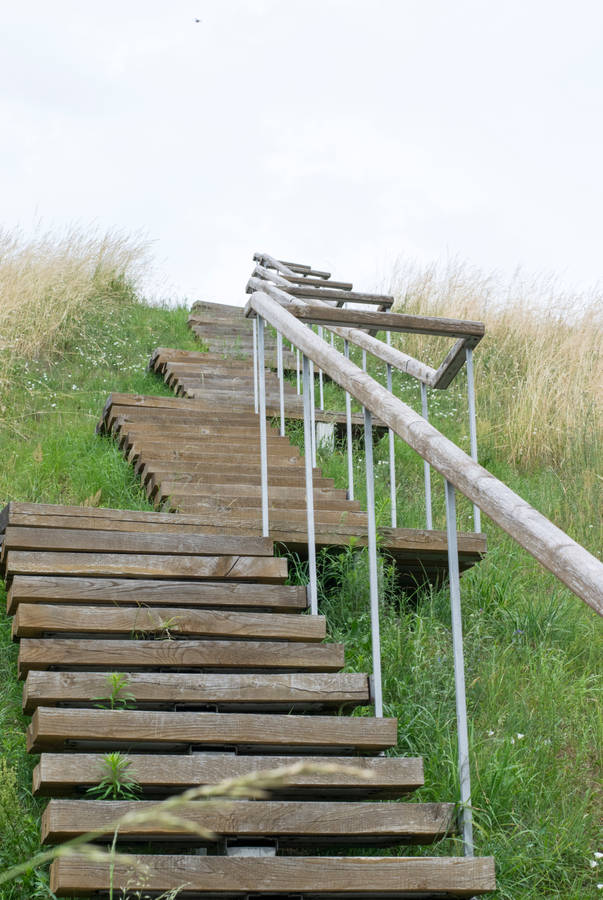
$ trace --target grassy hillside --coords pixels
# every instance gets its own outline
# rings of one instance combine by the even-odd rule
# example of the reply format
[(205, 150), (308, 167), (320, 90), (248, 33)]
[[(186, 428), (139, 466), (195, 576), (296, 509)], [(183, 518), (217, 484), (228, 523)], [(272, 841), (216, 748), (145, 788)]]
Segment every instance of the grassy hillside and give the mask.
[[(600, 686), (601, 628), (595, 616), (486, 520), (490, 551), (485, 561), (464, 577), (462, 583), (478, 853), (496, 855), (501, 897), (509, 900), (580, 899), (602, 895), (596, 888), (603, 876), (594, 868), (600, 800)], [(149, 507), (130, 470), (110, 440), (95, 437), (94, 426), (110, 390), (169, 393), (144, 367), (155, 346), (196, 346), (186, 327), (186, 310), (149, 307), (136, 297), (135, 279), (139, 248), (129, 253), (105, 251), (106, 267), (84, 263), (98, 257), (99, 246), (87, 254), (76, 240), (80, 292), (67, 317), (62, 314), (60, 286), (73, 267), (57, 265), (47, 285), (47, 319), (36, 325), (40, 306), (27, 324), (28, 341), (19, 343), (19, 318), (28, 314), (26, 302), (13, 315), (13, 337), (1, 349), (4, 376), (0, 390), (0, 505), (9, 500), (79, 503), (144, 509)], [(514, 443), (513, 410), (527, 394), (529, 360), (509, 343), (502, 359), (495, 336), (476, 352), (481, 462), (592, 551), (600, 545), (597, 462), (591, 415), (565, 415), (563, 439)], [(401, 595), (386, 559), (383, 570), (383, 638), (386, 713), (399, 716), (399, 752), (425, 757), (426, 786), (417, 797), (428, 801), (456, 798), (454, 705), (448, 600), (445, 591)], [(21, 685), (16, 681), (16, 648), (10, 641), (10, 622), (0, 614), (0, 871), (37, 851), (39, 805), (30, 795), (32, 761), (25, 754), (25, 721), (20, 712)], [(321, 557), (322, 603), (333, 636), (346, 642), (349, 669), (370, 667), (366, 559), (352, 550), (337, 557)], [(399, 525), (423, 525), (422, 462), (397, 442)], [(462, 446), (468, 447), (463, 379), (447, 392), (431, 396), (432, 422)], [(0, 889), (1, 900), (51, 896), (42, 870)], [(410, 290), (408, 279), (401, 295), (407, 310), (431, 309), (447, 292)], [(558, 433), (546, 396), (532, 410), (530, 423), (536, 435)], [(388, 523), (387, 465), (377, 465), (379, 521)], [(322, 461), (325, 471), (345, 486), (344, 447)], [(435, 526), (443, 526), (442, 480), (434, 476)], [(397, 389), (404, 400), (418, 407), (417, 386), (400, 378)], [(564, 340), (575, 347), (577, 323), (556, 333), (561, 356)], [(463, 501), (459, 511), (459, 526), (470, 530), (471, 506)], [(356, 448), (357, 490), (362, 498), (362, 447)], [(538, 332), (535, 311), (521, 324), (527, 335)], [(328, 405), (342, 407), (337, 388), (327, 385)], [(582, 385), (584, 404), (594, 403), (593, 387)], [(377, 462), (387, 460), (386, 440), (377, 445)], [(36, 252), (22, 249), (34, 275)], [(432, 852), (457, 852), (453, 841)], [(496, 336), (495, 315), (484, 318)], [(580, 339), (586, 354), (588, 331), (583, 328)], [(430, 354), (440, 350), (430, 345), (420, 351)], [(293, 567), (294, 579), (304, 567)]]

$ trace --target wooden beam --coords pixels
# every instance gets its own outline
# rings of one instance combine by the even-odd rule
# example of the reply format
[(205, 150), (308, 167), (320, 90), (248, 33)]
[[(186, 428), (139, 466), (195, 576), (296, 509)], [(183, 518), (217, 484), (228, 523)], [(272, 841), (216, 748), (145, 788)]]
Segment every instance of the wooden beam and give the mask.
[(93, 668), (127, 671), (161, 669), (197, 670), (206, 669), (232, 671), (338, 671), (344, 664), (344, 649), (342, 644), (322, 644), (291, 641), (211, 640), (183, 640), (177, 639), (137, 640), (74, 638), (25, 638), (21, 640), (18, 659), (19, 677), (24, 678), (30, 670), (42, 671), (54, 667), (66, 669)]
[[(214, 706), (220, 709), (254, 709), (271, 712), (280, 710), (284, 712), (360, 706), (369, 705), (370, 699), (368, 676), (358, 673), (222, 673), (152, 672), (148, 673), (128, 672), (125, 692), (133, 697), (137, 709), (172, 707), (177, 704), (190, 708)], [(23, 693), (23, 708), (25, 713), (31, 715), (37, 706), (48, 707), (74, 705), (80, 707), (97, 707), (100, 699), (108, 695), (109, 672), (82, 672), (29, 671)]]
[[(454, 803), (404, 803), (277, 800), (241, 800), (211, 804), (201, 801), (191, 802), (177, 811), (178, 820), (209, 830), (219, 837), (253, 841), (273, 839), (283, 846), (294, 846), (306, 844), (323, 845), (333, 843), (344, 846), (364, 845), (383, 846), (394, 844), (427, 844), (455, 833)], [(130, 817), (118, 831), (123, 841), (175, 840), (198, 844), (212, 843), (194, 836), (185, 824), (164, 824), (152, 811), (161, 812), (156, 801), (119, 801), (51, 799), (42, 815), (41, 840), (44, 844), (62, 843), (89, 832), (108, 830), (119, 818)]]
[[(348, 799), (371, 797), (389, 799), (400, 797), (423, 786), (424, 782), (422, 759), (410, 757), (336, 757), (312, 756), (312, 762), (336, 764), (339, 770), (328, 774), (316, 772), (288, 776), (280, 787), (271, 788), (271, 795), (315, 799), (322, 797)], [(240, 755), (215, 752), (207, 753), (197, 752), (193, 754), (128, 754), (129, 773), (139, 782), (144, 791), (159, 794), (171, 794), (202, 785), (218, 783), (224, 779), (243, 777), (255, 772), (291, 766), (307, 761), (308, 757), (284, 756)], [(102, 755), (91, 753), (43, 753), (33, 775), (33, 789), (36, 796), (73, 794), (78, 789), (97, 785), (107, 770)], [(346, 767), (359, 767), (369, 771), (372, 777), (366, 781), (346, 772)], [(309, 676), (287, 676), (293, 678)]]
[(375, 330), (454, 337), (459, 336), (465, 337), (469, 336), (481, 338), (485, 332), (484, 323), (456, 319), (410, 315), (393, 313), (308, 306), (306, 307), (293, 307), (288, 311), (302, 322), (331, 326), (341, 326), (353, 328), (370, 328)]
[[(430, 857), (331, 857), (321, 856), (257, 858), (210, 856), (143, 856), (135, 857), (137, 864), (145, 867), (145, 876), (140, 878), (146, 892), (165, 892), (186, 886), (187, 891), (206, 892), (215, 897), (244, 898), (251, 894), (288, 896), (294, 893), (306, 894), (316, 900), (338, 897), (398, 899), (443, 896), (450, 898), (468, 898), (496, 890), (494, 858)], [(50, 869), (50, 888), (58, 897), (86, 896), (95, 891), (107, 891), (110, 884), (131, 884), (133, 867), (122, 863), (94, 862), (89, 859), (69, 856), (57, 859)]]
[(124, 742), (128, 745), (135, 743), (174, 746), (276, 748), (286, 752), (295, 751), (341, 752), (347, 749), (376, 754), (397, 744), (397, 720), (392, 718), (288, 715), (241, 713), (168, 712), (125, 710), (52, 709), (40, 707), (34, 713), (27, 734), (29, 752), (62, 747), (66, 742), (79, 741), (92, 742), (103, 746)]

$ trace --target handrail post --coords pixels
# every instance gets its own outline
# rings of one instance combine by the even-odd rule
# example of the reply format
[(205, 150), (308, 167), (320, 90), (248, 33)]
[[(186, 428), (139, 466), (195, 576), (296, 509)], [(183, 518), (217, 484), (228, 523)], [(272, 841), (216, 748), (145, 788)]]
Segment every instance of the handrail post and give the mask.
[[(345, 395), (346, 417), (347, 464), (348, 472), (348, 481), (347, 500), (354, 500), (354, 483), (353, 460), (352, 432), (351, 413), (351, 395), (346, 390)], [(344, 356), (349, 360), (349, 342), (344, 338)]]
[(310, 362), (304, 353), (302, 355), (304, 423), (304, 448), (306, 495), (307, 525), (307, 540), (309, 573), (310, 607), (311, 613), (316, 615), (318, 611), (316, 561), (314, 510), (313, 473), (312, 451), (313, 445), (312, 437), (313, 423), (311, 397), (310, 392), (314, 387), (310, 369)]
[[(388, 429), (389, 447), (390, 490), (391, 528), (397, 528), (397, 510), (396, 487), (395, 452), (394, 431), (390, 428)], [(392, 366), (388, 362), (386, 366), (387, 378), (387, 388), (393, 395), (393, 387)], [(386, 334), (387, 345), (391, 345), (391, 333), (388, 331)]]
[[(323, 373), (321, 369), (319, 369), (319, 409), (324, 411), (324, 382)], [(321, 339), (323, 339), (323, 327), (319, 325), (318, 330), (318, 334)]]
[(300, 377), (300, 353), (299, 349), (296, 349), (296, 381), (297, 393), (299, 396), (301, 392)]
[(267, 445), (266, 410), (265, 370), (264, 347), (264, 319), (257, 315), (257, 343), (258, 347), (259, 391), (260, 443), (261, 498), (262, 512), (262, 536), (269, 537), (268, 488)]
[[(424, 470), (425, 500), (426, 524), (427, 530), (432, 530), (433, 528), (431, 489), (431, 481), (430, 466), (428, 462), (424, 460), (423, 466)], [(427, 386), (422, 381), (421, 383), (422, 416), (427, 422), (428, 420)]]
[(284, 382), (283, 359), (283, 340), (281, 332), (277, 332), (277, 367), (279, 386), (280, 416), (280, 435), (285, 437), (284, 392)]
[(259, 410), (258, 399), (258, 364), (257, 341), (257, 317), (252, 319), (253, 345), (253, 374), (254, 396), (254, 409), (256, 416)]
[(458, 751), (458, 766), (460, 789), (462, 836), (465, 856), (472, 858), (474, 851), (469, 756), (469, 749), (464, 664), (460, 587), (455, 494), (454, 486), (445, 479), (446, 517), (448, 549), (449, 583), (450, 593), (455, 687)]
[(369, 572), (371, 630), (373, 675), (374, 710), (376, 717), (383, 717), (380, 635), (377, 555), (373, 457), (372, 416), (369, 410), (364, 407), (365, 455), (368, 530), (368, 550)]
[[(313, 468), (317, 466), (316, 426), (315, 403), (315, 389), (314, 364), (312, 360), (309, 360), (309, 370), (311, 383), (310, 388), (311, 414), (311, 456)], [(306, 389), (304, 381), (304, 393)]]
[[(478, 463), (475, 395), (474, 379), (473, 356), (473, 349), (467, 345), (466, 350), (467, 384), (468, 398), (469, 423), (471, 456), (474, 461)], [(473, 503), (474, 525), (475, 532), (481, 532), (481, 511), (477, 505)]]

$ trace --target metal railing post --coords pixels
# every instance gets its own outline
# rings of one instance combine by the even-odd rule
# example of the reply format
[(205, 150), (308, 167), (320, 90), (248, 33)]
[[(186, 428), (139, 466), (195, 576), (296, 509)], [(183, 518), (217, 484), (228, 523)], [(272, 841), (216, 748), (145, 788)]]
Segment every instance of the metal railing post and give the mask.
[(296, 379), (297, 393), (299, 396), (301, 392), (300, 377), (300, 353), (299, 349), (296, 349)]
[(381, 662), (377, 555), (374, 482), (373, 453), (372, 426), (372, 417), (370, 411), (364, 407), (365, 456), (366, 478), (366, 494), (368, 526), (368, 547), (371, 629), (373, 672), (374, 709), (376, 717), (383, 717)]
[[(426, 524), (427, 530), (432, 530), (433, 526), (431, 488), (431, 476), (429, 463), (424, 460), (424, 474), (425, 496)], [(421, 383), (422, 416), (427, 422), (428, 420), (427, 386), (422, 381)]]
[[(466, 347), (467, 386), (468, 394), (469, 425), (470, 435), (470, 444), (471, 456), (474, 461), (478, 462), (475, 396), (473, 359), (473, 349), (470, 347)], [(473, 504), (474, 526), (475, 532), (481, 532), (481, 512), (478, 506)]]
[(462, 836), (465, 856), (472, 857), (474, 851), (469, 758), (469, 749), (464, 666), (460, 586), (456, 515), (455, 491), (454, 486), (445, 480), (447, 537), (453, 649), (458, 749), (458, 766), (460, 789)]
[[(352, 432), (351, 411), (351, 395), (346, 390), (345, 395), (346, 417), (347, 464), (348, 472), (348, 481), (347, 500), (354, 500), (354, 483), (353, 460)], [(344, 356), (349, 360), (349, 342), (344, 339)]]
[[(324, 411), (324, 380), (323, 373), (321, 369), (319, 369), (319, 409)], [(321, 339), (323, 339), (323, 327), (319, 325), (318, 330), (318, 334)]]
[(280, 417), (280, 435), (285, 436), (284, 394), (284, 382), (283, 359), (283, 340), (282, 335), (279, 331), (277, 334), (277, 369), (279, 385)]
[(309, 576), (310, 610), (313, 615), (318, 613), (315, 537), (313, 480), (312, 441), (313, 422), (311, 397), (314, 387), (310, 369), (310, 362), (304, 353), (302, 357), (303, 377), (304, 434), (304, 447), (307, 521), (307, 537)]
[[(390, 428), (388, 429), (389, 447), (390, 490), (391, 527), (397, 528), (397, 510), (396, 487), (395, 452), (394, 431)], [(388, 363), (386, 367), (387, 377), (387, 388), (393, 395), (393, 389), (392, 366)], [(391, 346), (391, 334), (388, 330), (386, 333), (387, 344)]]
[[(316, 426), (315, 405), (315, 388), (314, 365), (313, 361), (309, 360), (309, 367), (311, 384), (310, 388), (311, 412), (311, 456), (313, 468), (317, 466)], [(304, 382), (304, 393), (306, 388)]]
[(367, 372), (367, 354), (365, 349), (363, 349), (362, 352), (362, 367), (363, 371)]
[(252, 322), (253, 324), (252, 330), (253, 334), (253, 374), (254, 396), (254, 408), (255, 414), (258, 414), (259, 409), (258, 402), (258, 365), (257, 342), (257, 318), (253, 318)]
[(260, 456), (261, 490), (262, 526), (262, 536), (269, 537), (268, 488), (267, 444), (266, 409), (265, 369), (264, 348), (264, 321), (262, 317), (257, 315), (257, 333), (259, 381), (259, 407), (260, 429)]

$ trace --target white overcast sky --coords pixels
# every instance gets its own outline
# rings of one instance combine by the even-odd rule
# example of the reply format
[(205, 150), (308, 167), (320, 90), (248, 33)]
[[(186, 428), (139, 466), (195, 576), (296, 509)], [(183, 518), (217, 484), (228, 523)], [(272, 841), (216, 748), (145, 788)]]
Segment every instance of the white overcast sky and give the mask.
[(162, 292), (241, 303), (254, 249), (325, 268), (365, 289), (373, 288), (399, 255), (425, 261), (455, 256), (488, 270), (559, 273), (566, 284), (583, 286), (603, 280), (603, 0), (249, 0), (51, 0), (0, 0), (0, 140), (2, 225), (30, 230), (38, 219), (47, 227), (75, 221), (144, 231), (154, 239)]

